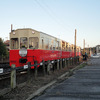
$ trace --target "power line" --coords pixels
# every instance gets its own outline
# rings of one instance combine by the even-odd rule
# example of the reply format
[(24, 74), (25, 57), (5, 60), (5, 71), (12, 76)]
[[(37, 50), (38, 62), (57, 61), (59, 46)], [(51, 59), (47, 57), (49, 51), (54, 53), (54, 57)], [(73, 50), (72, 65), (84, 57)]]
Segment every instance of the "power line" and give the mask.
[[(58, 19), (58, 16), (55, 15), (55, 13), (53, 9), (51, 9), (51, 7), (48, 6), (45, 2), (45, 5), (47, 8), (49, 8), (49, 11), (51, 11), (52, 14), (55, 16), (56, 19), (58, 19), (58, 21), (60, 21), (60, 24), (63, 25), (64, 22), (62, 20), (61, 21)], [(71, 27), (69, 25), (66, 26)], [(62, 23), (61, 22), (62, 22)], [(63, 27), (64, 27), (64, 26)], [(71, 31), (72, 31), (72, 30)]]
[[(34, 1), (37, 3), (48, 15), (49, 13), (50, 18), (51, 18), (58, 24), (56, 25), (60, 25), (60, 27), (62, 27), (66, 32), (66, 27), (64, 26), (63, 25), (60, 21), (56, 20), (59, 18), (57, 16), (53, 16), (55, 15), (53, 11), (51, 10), (49, 6), (45, 4), (45, 6), (42, 5), (44, 4), (42, 4), (37, 0)], [(48, 9), (49, 7), (49, 11)], [(47, 9), (46, 10), (46, 8), (47, 8)], [(52, 14), (53, 14), (53, 15), (52, 16)], [(68, 31), (68, 30), (67, 29), (67, 31)], [(69, 31), (70, 31), (70, 30), (69, 29)], [(72, 30), (71, 29), (71, 31), (72, 31)]]

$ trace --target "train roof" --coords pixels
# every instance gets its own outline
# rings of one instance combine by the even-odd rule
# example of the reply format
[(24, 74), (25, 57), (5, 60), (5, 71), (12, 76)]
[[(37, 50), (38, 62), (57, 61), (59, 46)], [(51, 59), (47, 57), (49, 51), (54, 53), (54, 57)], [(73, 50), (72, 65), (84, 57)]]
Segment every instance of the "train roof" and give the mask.
[[(75, 45), (68, 42), (66, 42), (66, 41), (53, 36), (43, 32), (42, 31), (38, 31), (34, 29), (30, 28), (18, 28), (20, 29), (12, 30), (12, 32), (19, 30), (31, 30), (44, 34), (57, 39), (60, 40), (61, 40), (71, 45)], [(79, 47), (81, 46), (76, 46)], [(11, 33), (11, 32), (10, 31), (10, 33)]]
[(33, 31), (40, 32), (31, 28), (18, 28), (20, 29), (12, 30), (13, 33), (13, 31), (22, 30), (35, 30)]

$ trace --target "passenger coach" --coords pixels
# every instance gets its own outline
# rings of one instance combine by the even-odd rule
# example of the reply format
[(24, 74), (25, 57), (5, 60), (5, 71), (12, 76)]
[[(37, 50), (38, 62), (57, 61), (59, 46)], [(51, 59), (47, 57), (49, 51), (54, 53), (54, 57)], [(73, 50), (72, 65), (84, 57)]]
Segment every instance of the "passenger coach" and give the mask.
[[(27, 65), (27, 62), (31, 62), (32, 66), (36, 60), (38, 64), (42, 62), (42, 61), (46, 61), (45, 62), (50, 60), (51, 61), (55, 61), (59, 59), (70, 58), (71, 58), (75, 56), (74, 49), (74, 45), (62, 40), (47, 34), (39, 31), (37, 31), (33, 29), (27, 28), (22, 29), (12, 30), (10, 34), (10, 67), (13, 63), (14, 64), (17, 66), (15, 67), (19, 67)], [(76, 46), (76, 56), (80, 56), (81, 49), (80, 47)], [(35, 66), (31, 67), (34, 68), (34, 67)]]

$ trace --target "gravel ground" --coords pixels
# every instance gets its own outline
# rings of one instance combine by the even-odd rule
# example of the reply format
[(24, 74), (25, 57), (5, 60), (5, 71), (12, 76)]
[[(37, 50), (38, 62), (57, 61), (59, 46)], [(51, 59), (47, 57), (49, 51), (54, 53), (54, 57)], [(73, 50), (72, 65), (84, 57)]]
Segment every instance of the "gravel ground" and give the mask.
[[(37, 78), (35, 79), (32, 73), (29, 80), (30, 81), (27, 81), (25, 85), (21, 87), (15, 87), (17, 88), (8, 93), (2, 96), (0, 96), (0, 100), (24, 100), (28, 98), (30, 94), (34, 93), (36, 90), (43, 86), (56, 79), (58, 79), (56, 78), (68, 71), (68, 69), (66, 66), (65, 68), (64, 68), (61, 70), (57, 70), (53, 71), (55, 72), (51, 71), (50, 75), (47, 75), (43, 76), (40, 72)], [(69, 68), (72, 68), (76, 66), (70, 66)]]

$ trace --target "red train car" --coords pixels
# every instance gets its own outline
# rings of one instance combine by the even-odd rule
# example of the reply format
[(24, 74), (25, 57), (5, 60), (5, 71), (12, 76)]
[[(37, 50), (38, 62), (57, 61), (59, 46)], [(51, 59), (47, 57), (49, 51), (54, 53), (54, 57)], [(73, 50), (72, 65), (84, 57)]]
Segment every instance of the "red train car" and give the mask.
[[(33, 29), (27, 28), (23, 28), (25, 29), (19, 29), (11, 31), (10, 36), (10, 67), (13, 63), (14, 65), (15, 63), (16, 67), (19, 67), (27, 65), (27, 62), (31, 62), (32, 66), (36, 60), (38, 64), (42, 62), (44, 60), (45, 62), (50, 60), (51, 61), (55, 61), (59, 59), (70, 58), (74, 57), (75, 56), (74, 49), (74, 45), (62, 40), (47, 34), (42, 32), (37, 31)], [(76, 46), (77, 50), (76, 48), (76, 56), (80, 56), (81, 48)], [(34, 68), (34, 67), (35, 66), (31, 67)]]

